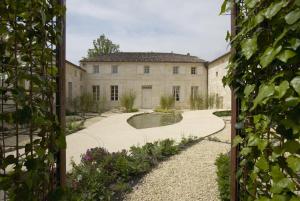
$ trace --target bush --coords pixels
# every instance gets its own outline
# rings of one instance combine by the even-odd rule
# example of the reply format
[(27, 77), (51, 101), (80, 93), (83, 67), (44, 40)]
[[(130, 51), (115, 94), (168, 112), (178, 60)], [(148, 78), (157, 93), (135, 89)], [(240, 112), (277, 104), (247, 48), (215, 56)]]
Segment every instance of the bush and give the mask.
[(72, 120), (66, 123), (66, 134), (68, 135), (78, 131), (84, 129), (84, 120), (82, 121), (74, 121)]
[(127, 92), (122, 95), (120, 99), (121, 103), (121, 106), (125, 108), (125, 112), (135, 112), (138, 110), (133, 108), (134, 107), (134, 103), (136, 98), (136, 94), (134, 92), (130, 91), (131, 92)]
[(170, 110), (170, 109), (174, 108), (175, 102), (175, 100), (173, 96), (169, 95), (170, 96), (162, 96), (160, 99), (160, 109), (166, 110)]
[(197, 110), (204, 109), (206, 108), (205, 99), (203, 96), (196, 94), (198, 95), (192, 96), (191, 94), (190, 99), (190, 106), (192, 110), (196, 110), (195, 109)]
[(228, 155), (224, 154), (220, 154), (217, 158), (215, 164), (217, 167), (217, 180), (219, 192), (219, 194), (221, 201), (230, 201), (230, 158)]
[(222, 117), (231, 116), (231, 110), (227, 110), (223, 111), (219, 111), (212, 113), (215, 115), (219, 117)]
[(81, 163), (77, 165), (73, 163), (73, 167), (72, 172), (68, 174), (68, 187), (72, 189), (73, 197), (76, 197), (80, 200), (90, 201), (99, 200), (122, 200), (125, 193), (131, 190), (133, 185), (145, 174), (147, 173), (161, 161), (165, 160), (169, 157), (178, 153), (185, 148), (189, 144), (191, 145), (198, 140), (195, 136), (190, 138), (183, 140), (177, 145), (174, 140), (167, 139), (162, 141), (157, 141), (153, 143), (148, 143), (143, 146), (135, 146), (131, 147), (129, 152), (125, 151), (110, 153), (106, 150), (102, 148), (94, 148), (89, 150), (82, 156)]

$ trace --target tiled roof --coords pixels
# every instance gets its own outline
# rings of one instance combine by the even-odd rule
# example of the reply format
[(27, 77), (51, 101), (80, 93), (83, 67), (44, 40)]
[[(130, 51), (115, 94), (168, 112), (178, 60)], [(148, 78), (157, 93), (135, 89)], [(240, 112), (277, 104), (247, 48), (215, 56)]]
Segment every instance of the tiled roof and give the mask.
[(114, 53), (102, 55), (98, 56), (99, 57), (91, 58), (87, 59), (87, 58), (81, 60), (81, 62), (162, 62), (181, 63), (205, 63), (206, 61), (199, 58), (195, 56), (190, 56), (188, 53), (187, 55), (171, 53), (165, 53), (145, 52), (117, 52), (119, 53)]

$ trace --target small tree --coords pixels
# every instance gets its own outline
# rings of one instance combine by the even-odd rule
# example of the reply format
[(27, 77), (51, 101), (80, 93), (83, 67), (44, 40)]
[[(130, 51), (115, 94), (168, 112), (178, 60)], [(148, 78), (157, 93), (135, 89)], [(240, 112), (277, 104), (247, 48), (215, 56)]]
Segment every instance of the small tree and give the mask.
[(108, 38), (107, 39), (103, 33), (99, 38), (93, 41), (93, 48), (88, 50), (88, 54), (87, 56), (88, 58), (92, 58), (98, 56), (102, 54), (108, 54), (112, 53), (119, 52), (119, 45), (115, 44), (110, 40)]
[(126, 112), (131, 112), (135, 111), (133, 107), (134, 107), (134, 103), (136, 98), (136, 94), (134, 92), (130, 91), (131, 92), (126, 92), (122, 95), (120, 99), (121, 103), (121, 106), (124, 107)]

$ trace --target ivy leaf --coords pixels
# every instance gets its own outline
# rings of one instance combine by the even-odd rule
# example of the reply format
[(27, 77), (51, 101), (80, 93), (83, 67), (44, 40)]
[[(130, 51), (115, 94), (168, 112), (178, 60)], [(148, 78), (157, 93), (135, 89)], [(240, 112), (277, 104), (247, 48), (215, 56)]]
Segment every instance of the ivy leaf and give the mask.
[(294, 140), (289, 140), (285, 143), (284, 143), (283, 147), (286, 151), (291, 153), (292, 154), (297, 153), (300, 149), (300, 143)]
[(287, 24), (291, 25), (298, 21), (300, 18), (300, 9), (298, 8), (294, 10), (289, 13), (285, 16), (285, 20), (287, 23)]
[(248, 61), (250, 59), (257, 50), (257, 36), (254, 37), (250, 39), (245, 40), (241, 45), (243, 54), (244, 54)]
[(297, 55), (296, 54), (294, 51), (290, 50), (285, 50), (281, 52), (276, 58), (277, 58), (282, 61), (282, 62), (287, 63), (288, 60), (293, 57)]
[(245, 156), (246, 156), (253, 151), (252, 150), (250, 147), (244, 147), (246, 148), (242, 148), (241, 152), (240, 150), (240, 155)]
[(267, 48), (263, 54), (260, 58), (260, 63), (264, 69), (266, 67), (270, 64), (271, 64), (279, 52), (281, 51), (282, 47), (283, 46), (280, 46), (276, 48), (271, 47)]
[(289, 156), (287, 160), (288, 166), (289, 167), (296, 173), (300, 171), (300, 158), (299, 158), (295, 156)]
[(224, 0), (224, 1), (221, 7), (220, 15), (225, 13), (229, 8), (228, 7), (228, 2), (229, 4), (228, 0)]
[(298, 94), (299, 96), (300, 94), (300, 76), (298, 76), (294, 78), (290, 83), (291, 85), (295, 90)]
[(268, 144), (268, 141), (264, 139), (259, 139), (257, 145), (258, 149), (262, 152), (264, 151)]
[(256, 201), (270, 201), (270, 199), (266, 197), (261, 197), (255, 200)]
[(277, 3), (272, 3), (267, 9), (265, 12), (265, 16), (267, 19), (271, 19), (283, 8), (284, 2), (285, 1), (281, 1)]
[(249, 97), (250, 94), (254, 91), (255, 87), (254, 83), (253, 85), (247, 85), (244, 90), (244, 93), (245, 97)]
[(272, 178), (275, 182), (280, 180), (284, 178), (285, 178), (285, 176), (280, 169), (281, 168), (277, 165), (276, 165), (271, 168), (271, 172), (270, 174)]
[(248, 8), (254, 8), (256, 6), (259, 1), (260, 0), (245, 0), (245, 3)]
[(293, 182), (289, 179), (288, 178), (284, 178), (276, 182), (275, 180), (270, 191), (273, 193), (275, 193), (280, 194), (284, 189), (288, 189), (292, 190), (295, 186)]
[(231, 146), (235, 147), (243, 141), (243, 139), (238, 135), (236, 136), (235, 137), (233, 141), (233, 145)]
[(274, 85), (261, 85), (260, 90), (259, 88), (259, 92), (253, 103), (254, 103), (253, 107), (250, 109), (252, 110), (256, 108), (258, 104), (262, 103), (262, 101), (266, 99), (267, 98), (268, 98), (274, 94), (275, 90), (275, 89)]
[(269, 169), (269, 165), (267, 160), (263, 157), (261, 157), (256, 163), (256, 165), (259, 169), (263, 171), (267, 171)]
[(275, 97), (279, 98), (282, 98), (286, 93), (289, 88), (289, 82), (285, 80), (286, 81), (283, 81), (280, 85), (275, 87), (276, 92), (277, 96)]
[(293, 38), (289, 40), (289, 44), (291, 44), (291, 48), (296, 51), (300, 45), (300, 39), (297, 38)]
[(294, 97), (289, 97), (285, 99), (285, 102), (286, 106), (290, 107), (294, 107), (300, 103), (300, 98)]

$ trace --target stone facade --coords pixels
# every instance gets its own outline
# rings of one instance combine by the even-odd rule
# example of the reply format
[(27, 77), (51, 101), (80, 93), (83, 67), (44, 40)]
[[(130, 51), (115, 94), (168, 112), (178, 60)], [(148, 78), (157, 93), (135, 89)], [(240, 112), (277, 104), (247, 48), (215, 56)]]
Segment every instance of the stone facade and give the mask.
[(222, 82), (222, 78), (226, 75), (227, 71), (226, 67), (228, 63), (230, 57), (230, 53), (227, 53), (223, 55), (212, 61), (208, 64), (208, 96), (212, 97), (216, 97), (213, 99), (215, 99), (213, 108), (217, 108), (217, 99), (219, 99), (220, 103), (218, 107), (218, 108), (229, 109), (231, 108), (231, 91), (229, 87), (228, 86), (224, 87)]
[(74, 98), (79, 96), (86, 91), (86, 75), (87, 75), (85, 70), (77, 65), (74, 64), (68, 61), (66, 61), (66, 101), (67, 109), (71, 109), (71, 102)]
[(196, 91), (205, 101), (210, 94), (214, 94), (221, 98), (223, 108), (230, 108), (230, 90), (227, 88), (224, 89), (221, 81), (226, 72), (225, 68), (229, 55), (227, 54), (209, 63), (196, 57), (170, 53), (115, 53), (117, 54), (105, 55), (98, 58), (80, 60), (80, 67), (68, 62), (66, 65), (66, 89), (67, 99), (70, 100), (85, 92), (91, 94), (95, 99), (99, 100), (104, 98), (106, 103), (107, 109), (118, 107), (120, 106), (120, 99), (123, 94), (128, 92), (132, 92), (136, 93), (135, 108), (155, 108), (159, 106), (161, 96), (168, 95), (173, 95), (176, 100), (175, 103), (176, 108), (190, 108), (190, 96)]

